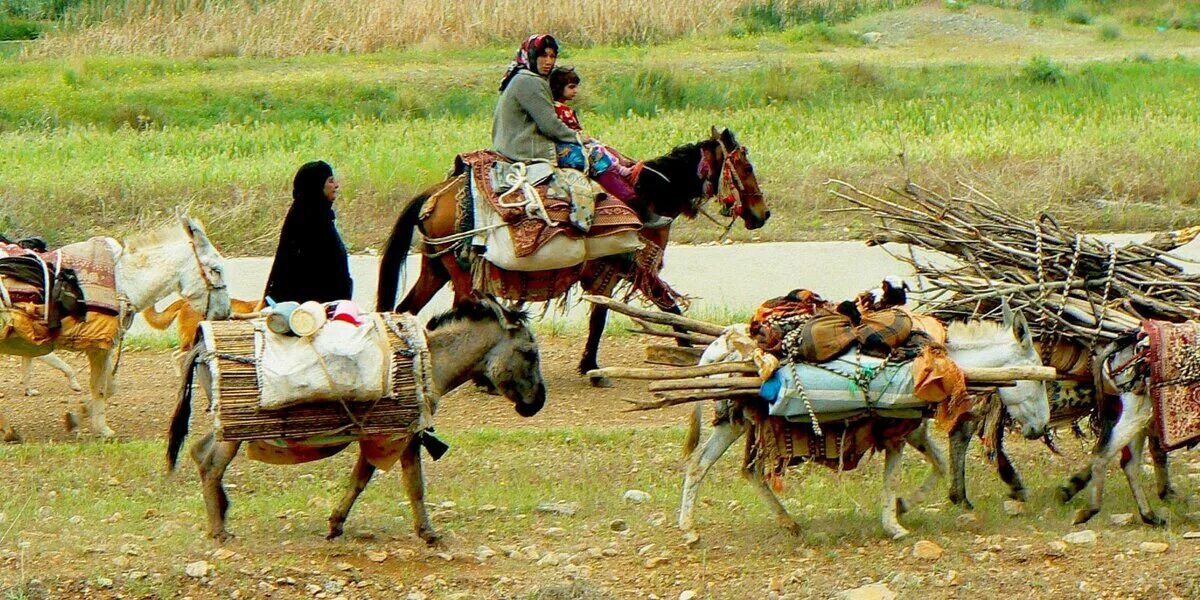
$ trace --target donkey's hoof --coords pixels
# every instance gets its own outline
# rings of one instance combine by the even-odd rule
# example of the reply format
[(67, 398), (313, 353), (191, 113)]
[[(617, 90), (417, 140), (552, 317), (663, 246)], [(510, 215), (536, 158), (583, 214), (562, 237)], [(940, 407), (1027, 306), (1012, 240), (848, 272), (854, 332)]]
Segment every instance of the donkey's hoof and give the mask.
[(29, 388), (25, 390), (25, 396), (29, 397), (33, 397), (40, 396), (41, 392), (34, 388)]
[(890, 536), (892, 540), (900, 540), (910, 535), (910, 531), (903, 527), (898, 525), (891, 528), (885, 527), (885, 532)]
[(593, 377), (589, 378), (592, 387), (599, 388), (606, 388), (604, 389), (615, 387), (611, 379), (607, 377), (602, 376), (600, 377)]
[(223, 529), (211, 535), (212, 539), (219, 545), (231, 542), (236, 539), (236, 536)]
[(1082, 524), (1087, 522), (1097, 514), (1099, 513), (1099, 510), (1088, 508), (1076, 510), (1073, 520), (1073, 524), (1077, 525)]
[(1023, 488), (1019, 489), (1012, 489), (1008, 495), (1010, 499), (1016, 500), (1022, 502), (1028, 502), (1028, 494), (1026, 489)]
[(896, 512), (898, 516), (909, 512), (910, 508), (908, 501), (900, 497), (896, 497)]
[(698, 533), (693, 530), (685, 531), (684, 538), (684, 546), (689, 548), (693, 548), (697, 546), (701, 539)]
[(64, 414), (63, 421), (65, 429), (69, 433), (78, 433), (80, 425), (80, 421), (78, 416), (74, 413), (69, 411)]
[(441, 540), (441, 536), (436, 531), (429, 529), (418, 531), (418, 536), (429, 546), (434, 546), (439, 544)]
[(80, 384), (75, 380), (73, 379), (68, 382), (69, 388), (73, 391), (77, 392), (81, 392), (82, 388)]
[(1161, 527), (1167, 524), (1166, 520), (1155, 513), (1152, 512), (1147, 515), (1140, 515), (1143, 522), (1148, 525), (1157, 527)]
[(1055, 489), (1055, 497), (1058, 502), (1064, 504), (1070, 502), (1077, 492), (1069, 486), (1063, 485)]
[(1178, 498), (1177, 492), (1173, 488), (1169, 486), (1159, 490), (1158, 495), (1159, 498), (1164, 501), (1170, 501), (1174, 500)]
[(0, 432), (0, 441), (7, 443), (21, 443), (23, 440), (19, 433), (14, 429), (8, 429)]
[(342, 536), (344, 532), (341, 524), (336, 524), (330, 523), (329, 533), (325, 537), (326, 540), (333, 540), (338, 538)]

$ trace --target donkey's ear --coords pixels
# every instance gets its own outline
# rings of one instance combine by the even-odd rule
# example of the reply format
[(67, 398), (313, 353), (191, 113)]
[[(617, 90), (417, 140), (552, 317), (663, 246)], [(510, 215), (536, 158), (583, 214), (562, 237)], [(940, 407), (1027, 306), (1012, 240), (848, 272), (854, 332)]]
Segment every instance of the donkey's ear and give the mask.
[(726, 128), (721, 130), (720, 134), (720, 138), (726, 147), (731, 150), (737, 148), (738, 143), (732, 131)]
[(711, 127), (710, 139), (717, 140), (721, 139), (721, 133), (715, 125)]
[(1017, 312), (1013, 319), (1012, 326), (1012, 331), (1015, 338), (1019, 340), (1024, 344), (1032, 344), (1032, 335), (1023, 313)]
[(1014, 324), (1015, 317), (1007, 301), (1007, 299), (1002, 297), (1001, 300), (1002, 322), (1005, 327), (1011, 329)]

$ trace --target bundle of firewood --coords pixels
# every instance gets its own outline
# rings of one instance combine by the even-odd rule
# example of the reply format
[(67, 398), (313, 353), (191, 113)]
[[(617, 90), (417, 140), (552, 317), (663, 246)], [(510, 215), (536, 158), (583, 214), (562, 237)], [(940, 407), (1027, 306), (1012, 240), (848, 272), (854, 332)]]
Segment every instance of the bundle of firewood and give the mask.
[[(902, 188), (892, 188), (886, 199), (837, 180), (829, 182), (831, 194), (852, 204), (851, 211), (862, 212), (878, 220), (879, 228), (867, 239), (870, 245), (893, 243), (908, 245), (908, 252), (891, 254), (912, 266), (918, 278), (923, 311), (946, 320), (977, 317), (996, 308), (1002, 297), (1015, 309), (1021, 309), (1037, 335), (1091, 345), (1118, 337), (1136, 328), (1143, 319), (1178, 321), (1200, 318), (1200, 275), (1184, 273), (1180, 263), (1187, 261), (1169, 253), (1200, 235), (1200, 226), (1156, 235), (1146, 242), (1114, 245), (1060, 226), (1051, 215), (1043, 214), (1036, 220), (1021, 219), (1000, 209), (996, 202), (970, 185), (961, 183), (945, 196), (910, 182)], [(936, 256), (935, 252), (952, 257), (952, 262)]]
[[(626, 367), (608, 367), (587, 372), (588, 376), (649, 381), (648, 390), (655, 398), (649, 401), (630, 401), (634, 410), (647, 410), (706, 400), (755, 398), (762, 384), (762, 365), (752, 360), (723, 362), (701, 365), (697, 364), (704, 349), (654, 344), (646, 347), (646, 362), (660, 366), (648, 368)], [(673, 314), (646, 310), (602, 296), (583, 296), (586, 300), (630, 317), (638, 328), (630, 331), (641, 334), (708, 344), (727, 331), (725, 326)], [(1032, 366), (1028, 367), (983, 368), (962, 369), (969, 387), (977, 392), (991, 391), (998, 387), (1011, 386), (1013, 381), (1023, 379), (1052, 380), (1057, 376), (1054, 368)], [(655, 325), (670, 327), (670, 332)]]

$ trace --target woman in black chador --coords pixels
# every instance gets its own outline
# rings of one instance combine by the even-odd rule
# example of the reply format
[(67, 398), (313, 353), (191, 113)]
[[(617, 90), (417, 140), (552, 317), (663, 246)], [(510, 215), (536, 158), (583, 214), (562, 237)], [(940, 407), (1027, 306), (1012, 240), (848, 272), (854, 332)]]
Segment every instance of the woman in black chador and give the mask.
[(336, 228), (333, 204), (340, 186), (330, 165), (323, 161), (305, 163), (296, 173), (293, 184), (293, 203), (284, 221), (277, 250), (264, 293), (272, 302), (307, 301), (327, 302), (351, 299), (353, 284), (349, 271), (347, 250)]

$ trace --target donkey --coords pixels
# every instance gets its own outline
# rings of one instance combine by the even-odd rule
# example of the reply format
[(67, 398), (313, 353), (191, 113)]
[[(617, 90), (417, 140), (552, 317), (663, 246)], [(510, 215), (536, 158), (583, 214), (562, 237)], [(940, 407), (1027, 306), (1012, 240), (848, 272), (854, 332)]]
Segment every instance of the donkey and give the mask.
[(1167, 451), (1158, 436), (1157, 429), (1151, 426), (1154, 409), (1150, 396), (1149, 367), (1139, 353), (1144, 342), (1138, 342), (1133, 335), (1111, 342), (1095, 359), (1099, 366), (1096, 387), (1097, 411), (1093, 418), (1099, 418), (1100, 430), (1088, 465), (1070, 477), (1069, 481), (1057, 489), (1058, 499), (1065, 504), (1091, 483), (1088, 507), (1077, 510), (1073, 519), (1074, 524), (1085, 523), (1100, 512), (1107, 468), (1113, 457), (1121, 451), (1120, 463), (1136, 503), (1141, 520), (1148, 525), (1161, 526), (1167, 522), (1152, 510), (1139, 480), (1144, 450), (1148, 444), (1153, 461), (1159, 498), (1165, 500), (1174, 495), (1167, 467)]
[[(230, 303), (224, 277), (223, 257), (207, 238), (202, 223), (179, 213), (177, 224), (129, 238), (123, 245), (111, 238), (105, 238), (116, 257), (116, 294), (128, 306), (123, 312), (129, 317), (175, 292), (184, 298), (198, 311), (213, 319), (228, 318)], [(82, 413), (87, 415), (92, 432), (108, 439), (116, 435), (105, 420), (105, 402), (112, 392), (120, 340), (128, 323), (120, 323), (116, 339), (101, 346), (80, 346), (55, 339), (44, 345), (34, 345), (14, 335), (0, 340), (0, 353), (24, 356), (42, 356), (60, 348), (85, 352), (89, 360), (90, 398), (80, 408)], [(78, 420), (75, 413), (69, 411), (65, 419), (71, 429)], [(7, 434), (16, 437), (15, 429)]]
[[(1030, 366), (1042, 364), (1023, 318), (1006, 310), (1004, 323), (954, 324), (949, 328), (947, 345), (950, 358), (964, 367)], [(884, 441), (885, 459), (884, 490), (881, 509), (883, 530), (895, 540), (910, 534), (908, 530), (899, 524), (898, 514), (907, 510), (908, 502), (898, 496), (897, 489), (902, 452), (906, 443), (919, 450), (934, 468), (912, 499), (916, 501), (933, 490), (946, 472), (946, 459), (944, 453), (929, 436), (928, 421), (875, 417), (878, 430), (894, 432), (895, 436)], [(696, 447), (703, 407), (698, 403), (690, 416), (689, 435), (685, 450), (690, 456), (684, 482), (678, 526), (691, 542), (700, 539), (694, 530), (694, 508), (699, 485), (711, 467), (730, 445), (755, 425), (743, 405), (724, 400), (717, 403), (718, 422), (703, 448)], [(1002, 399), (1020, 421), (1026, 436), (1041, 437), (1048, 425), (1048, 402), (1043, 382), (1023, 381), (1012, 387), (999, 388)], [(801, 528), (757, 472), (744, 463), (741, 472), (785, 529), (798, 534)], [(730, 354), (721, 338), (710, 345), (700, 363), (714, 362)]]
[[(546, 400), (546, 390), (541, 373), (537, 342), (524, 312), (507, 310), (494, 301), (467, 299), (452, 310), (433, 318), (425, 327), (434, 381), (432, 408), (436, 412), (438, 397), (477, 377), (484, 378), (513, 403), (517, 414), (530, 418), (542, 409)], [(292, 462), (302, 462), (335, 455), (356, 440), (360, 446), (360, 454), (351, 476), (351, 485), (330, 517), (328, 539), (338, 538), (343, 532), (343, 525), (358, 496), (366, 487), (377, 467), (366, 453), (399, 454), (403, 477), (414, 518), (416, 534), (431, 546), (440, 539), (430, 521), (424, 501), (424, 480), (420, 452), (424, 434), (405, 436), (369, 436), (321, 449), (320, 456), (309, 456)], [(239, 452), (242, 442), (220, 441), (210, 432), (192, 445), (191, 454), (198, 467), (206, 506), (210, 537), (222, 543), (232, 537), (225, 527), (226, 515), (230, 504), (221, 481), (226, 469)], [(173, 471), (189, 425), (191, 410), (191, 379), (186, 375), (169, 433), (167, 458), (169, 471)], [(199, 372), (200, 387), (213, 399), (213, 375), (202, 361), (198, 360), (202, 346), (196, 345), (185, 361), (186, 373)]]

